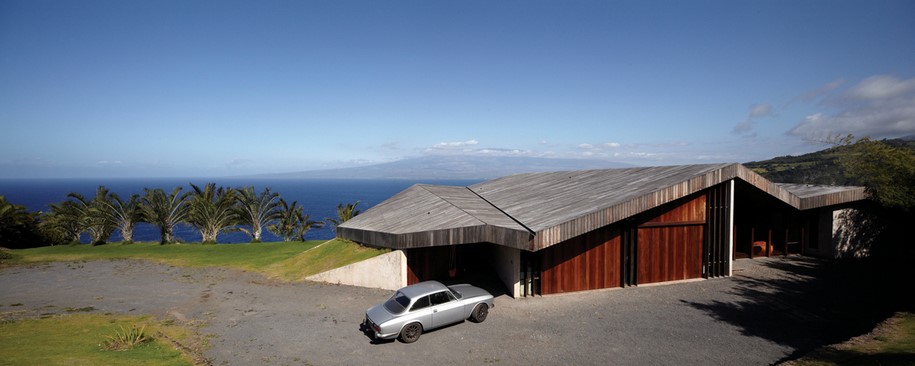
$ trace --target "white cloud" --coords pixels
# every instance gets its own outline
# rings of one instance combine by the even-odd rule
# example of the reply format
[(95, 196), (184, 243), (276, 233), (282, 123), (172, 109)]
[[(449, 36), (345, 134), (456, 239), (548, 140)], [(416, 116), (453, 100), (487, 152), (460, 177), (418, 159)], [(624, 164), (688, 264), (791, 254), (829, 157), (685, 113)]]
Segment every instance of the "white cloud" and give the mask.
[(609, 143), (604, 143), (603, 146), (609, 148), (617, 148), (621, 147), (621, 145), (620, 143), (612, 142), (607, 142)]
[(769, 116), (773, 115), (773, 107), (769, 104), (755, 104), (750, 107), (750, 118), (757, 118)]
[(825, 95), (840, 87), (840, 86), (844, 84), (845, 80), (840, 78), (817, 88), (809, 91), (803, 94), (800, 99), (805, 102), (810, 102), (821, 96)]
[(754, 104), (750, 106), (748, 116), (743, 122), (739, 123), (733, 128), (732, 133), (737, 134), (742, 134), (751, 131), (753, 127), (753, 123), (760, 118), (769, 117), (775, 114), (772, 106), (767, 103), (762, 103), (758, 104)]
[(860, 83), (848, 89), (846, 95), (852, 98), (867, 100), (874, 100), (889, 99), (907, 95), (915, 91), (915, 78), (904, 80), (900, 80), (892, 76), (878, 75), (867, 78)]
[(477, 145), (480, 143), (476, 140), (472, 139), (467, 141), (447, 142), (443, 142), (436, 144), (431, 147), (433, 149), (449, 149), (462, 148), (464, 147)]
[(436, 144), (424, 149), (421, 153), (433, 155), (453, 155), (492, 156), (538, 156), (537, 152), (529, 150), (512, 148), (496, 148), (492, 147), (480, 148), (474, 146), (479, 145), (479, 141), (472, 139), (472, 140), (453, 142), (443, 142)]
[(915, 78), (903, 80), (890, 76), (879, 75), (870, 77), (847, 89), (841, 99), (830, 104), (837, 108), (831, 113), (821, 112), (807, 116), (786, 134), (811, 139), (816, 139), (829, 136), (852, 134), (859, 137), (886, 138), (899, 137), (915, 134)]

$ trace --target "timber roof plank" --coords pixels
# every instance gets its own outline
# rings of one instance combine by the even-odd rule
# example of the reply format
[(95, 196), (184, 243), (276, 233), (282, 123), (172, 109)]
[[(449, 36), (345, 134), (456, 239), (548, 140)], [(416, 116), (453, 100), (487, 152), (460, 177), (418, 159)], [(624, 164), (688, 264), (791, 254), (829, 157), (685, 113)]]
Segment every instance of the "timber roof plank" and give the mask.
[(361, 238), (380, 238), (386, 246), (398, 248), (488, 242), (531, 250), (536, 250), (621, 220), (732, 179), (739, 179), (798, 209), (807, 209), (862, 200), (865, 196), (863, 187), (833, 187), (775, 184), (740, 164), (689, 165), (519, 174), (495, 179), (466, 187), (415, 185), (348, 221), (338, 228), (338, 233)]

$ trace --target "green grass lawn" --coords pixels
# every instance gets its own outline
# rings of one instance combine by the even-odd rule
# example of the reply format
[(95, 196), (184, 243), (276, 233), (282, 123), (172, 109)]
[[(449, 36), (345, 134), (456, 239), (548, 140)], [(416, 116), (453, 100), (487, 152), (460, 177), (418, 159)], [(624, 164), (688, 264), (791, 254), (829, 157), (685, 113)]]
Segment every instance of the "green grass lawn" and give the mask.
[(9, 251), (13, 257), (3, 263), (29, 263), (55, 261), (72, 261), (126, 259), (145, 259), (177, 266), (202, 267), (217, 266), (233, 268), (261, 273), (269, 277), (292, 281), (301, 280), (310, 275), (363, 260), (385, 252), (382, 250), (367, 248), (345, 240), (334, 239), (329, 241), (320, 241), (206, 245), (198, 244), (179, 244), (137, 243), (127, 244), (115, 243), (96, 246), (84, 245), (44, 247)]
[[(190, 329), (153, 321), (146, 317), (128, 317), (101, 315), (75, 314), (42, 318), (0, 322), (0, 365), (193, 365), (194, 356), (177, 351), (173, 341), (191, 345)], [(109, 336), (115, 336), (120, 327), (130, 327), (136, 325), (146, 325), (145, 333), (153, 339), (124, 351), (106, 351), (102, 346)]]
[(915, 314), (909, 313), (898, 313), (884, 325), (865, 336), (854, 339), (842, 344), (836, 345), (814, 353), (796, 361), (790, 362), (792, 366), (876, 365), (915, 365)]
[[(173, 340), (193, 349), (199, 349), (190, 329), (144, 318), (103, 315), (74, 314), (45, 318), (10, 321), (0, 313), (0, 365), (193, 365), (193, 355), (176, 351)], [(58, 261), (74, 261), (136, 259), (150, 260), (178, 266), (204, 267), (217, 266), (234, 268), (261, 273), (269, 277), (290, 281), (299, 281), (310, 275), (360, 261), (386, 252), (386, 250), (367, 248), (346, 240), (334, 239), (327, 241), (316, 241), (281, 243), (232, 244), (205, 245), (199, 244), (177, 244), (161, 245), (154, 243), (61, 246), (3, 251), (2, 263), (10, 265)], [(126, 351), (104, 351), (101, 346), (108, 336), (113, 336), (120, 326), (144, 325), (154, 340)]]

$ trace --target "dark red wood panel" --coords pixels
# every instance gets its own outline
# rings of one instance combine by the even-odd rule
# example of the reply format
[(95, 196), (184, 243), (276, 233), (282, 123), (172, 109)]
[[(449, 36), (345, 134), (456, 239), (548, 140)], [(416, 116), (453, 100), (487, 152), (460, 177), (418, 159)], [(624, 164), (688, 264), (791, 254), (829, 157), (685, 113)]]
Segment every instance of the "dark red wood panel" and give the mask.
[(410, 249), (406, 250), (407, 262), (407, 283), (412, 284), (431, 279), (444, 277), (448, 275), (448, 270), (451, 265), (452, 253), (456, 248), (452, 246), (443, 246), (441, 247), (431, 247)]
[(699, 225), (682, 225), (680, 226), (654, 227), (640, 228), (638, 232), (638, 284), (644, 284), (702, 277), (702, 244), (704, 228)]
[(690, 223), (705, 222), (706, 218), (706, 195), (700, 194), (691, 199), (660, 214), (644, 222), (650, 226), (651, 224), (670, 223)]
[(544, 249), (541, 253), (541, 294), (548, 294), (616, 287), (620, 287), (620, 236), (618, 231), (608, 227), (583, 235), (571, 239), (559, 244)]

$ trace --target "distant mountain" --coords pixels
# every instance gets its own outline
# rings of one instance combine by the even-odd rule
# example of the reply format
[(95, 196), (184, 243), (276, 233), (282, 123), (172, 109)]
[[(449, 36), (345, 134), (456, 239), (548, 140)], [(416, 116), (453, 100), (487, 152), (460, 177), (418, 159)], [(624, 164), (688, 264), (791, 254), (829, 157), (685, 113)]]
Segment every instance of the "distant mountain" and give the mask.
[[(745, 166), (772, 181), (783, 183), (796, 183), (834, 185), (857, 185), (861, 184), (845, 175), (844, 170), (838, 163), (838, 158), (849, 153), (849, 148), (845, 146), (839, 146), (797, 156), (784, 156), (762, 161), (744, 163)], [(915, 150), (915, 140), (912, 135), (904, 138), (880, 140), (891, 146)]]
[(367, 166), (346, 168), (257, 175), (256, 177), (263, 178), (353, 179), (487, 179), (521, 173), (630, 167), (634, 165), (599, 160), (516, 157), (445, 156), (426, 156)]

